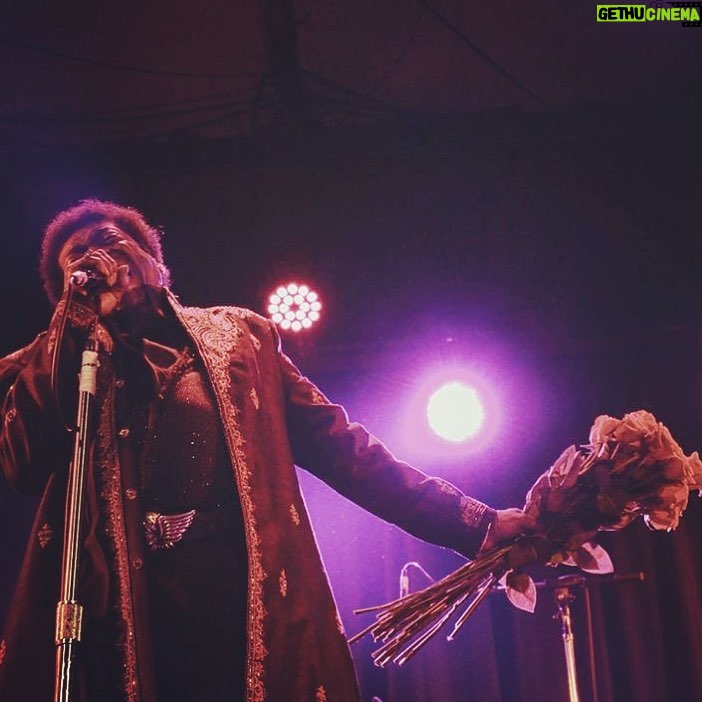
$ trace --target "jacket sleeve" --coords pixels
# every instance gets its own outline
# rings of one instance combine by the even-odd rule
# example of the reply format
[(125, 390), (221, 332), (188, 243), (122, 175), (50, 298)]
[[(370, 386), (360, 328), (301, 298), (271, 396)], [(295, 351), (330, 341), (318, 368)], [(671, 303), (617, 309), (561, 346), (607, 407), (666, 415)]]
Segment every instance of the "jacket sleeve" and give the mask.
[(311, 381), (304, 377), (286, 355), (279, 351), (286, 403), (288, 430), (296, 463), (319, 477), (340, 493), (371, 512), (424, 540), (453, 549), (470, 558), (479, 550), (495, 512), (486, 505), (466, 495), (447, 481), (430, 476), (395, 458), (387, 448), (361, 425), (350, 421), (344, 409), (330, 402)]
[[(59, 304), (47, 332), (40, 334), (32, 344), (0, 360), (0, 420), (2, 428), (0, 435), (0, 467), (9, 483), (22, 492), (33, 494), (41, 492), (50, 474), (67, 468), (71, 439), (60, 410), (54, 401), (51, 385), (52, 356), (64, 305)], [(59, 393), (68, 416), (75, 405), (71, 400), (75, 395), (74, 385), (78, 370), (78, 350), (82, 333), (88, 319), (88, 311), (72, 306), (62, 348)]]

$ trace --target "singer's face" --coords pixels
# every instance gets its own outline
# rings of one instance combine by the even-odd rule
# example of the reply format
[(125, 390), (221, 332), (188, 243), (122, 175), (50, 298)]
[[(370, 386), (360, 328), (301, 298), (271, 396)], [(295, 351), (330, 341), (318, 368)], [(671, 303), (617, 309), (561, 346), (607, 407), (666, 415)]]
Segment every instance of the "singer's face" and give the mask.
[(83, 259), (88, 255), (97, 250), (101, 250), (107, 253), (117, 262), (121, 264), (129, 265), (133, 256), (130, 252), (134, 247), (139, 248), (139, 244), (128, 234), (122, 231), (115, 225), (109, 222), (103, 222), (76, 231), (68, 239), (59, 253), (59, 266), (64, 270), (72, 263)]
[(134, 238), (111, 222), (107, 221), (88, 226), (73, 233), (68, 239), (59, 253), (58, 262), (67, 281), (76, 270), (89, 270), (97, 273), (104, 282), (98, 292), (99, 308), (102, 314), (107, 314), (118, 307), (125, 292), (144, 285), (158, 286), (161, 282), (160, 270), (155, 260), (141, 248)]

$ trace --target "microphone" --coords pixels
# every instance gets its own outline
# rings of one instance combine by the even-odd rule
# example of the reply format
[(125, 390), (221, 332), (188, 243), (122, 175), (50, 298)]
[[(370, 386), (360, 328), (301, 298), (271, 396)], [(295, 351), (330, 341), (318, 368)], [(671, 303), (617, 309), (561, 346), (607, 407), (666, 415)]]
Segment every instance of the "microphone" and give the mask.
[(70, 283), (75, 286), (88, 290), (97, 288), (101, 284), (105, 282), (104, 276), (100, 273), (92, 269), (88, 269), (86, 270), (78, 270), (73, 272), (70, 277)]

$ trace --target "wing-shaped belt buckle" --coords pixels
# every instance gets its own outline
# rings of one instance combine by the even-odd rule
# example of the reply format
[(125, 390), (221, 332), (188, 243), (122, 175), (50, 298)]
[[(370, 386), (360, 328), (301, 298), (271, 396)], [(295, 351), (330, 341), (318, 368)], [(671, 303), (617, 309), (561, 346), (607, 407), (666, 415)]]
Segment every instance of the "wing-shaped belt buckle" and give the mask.
[(196, 515), (196, 509), (184, 513), (168, 515), (152, 512), (146, 512), (144, 520), (145, 535), (148, 547), (152, 550), (171, 548), (180, 541), (193, 522)]

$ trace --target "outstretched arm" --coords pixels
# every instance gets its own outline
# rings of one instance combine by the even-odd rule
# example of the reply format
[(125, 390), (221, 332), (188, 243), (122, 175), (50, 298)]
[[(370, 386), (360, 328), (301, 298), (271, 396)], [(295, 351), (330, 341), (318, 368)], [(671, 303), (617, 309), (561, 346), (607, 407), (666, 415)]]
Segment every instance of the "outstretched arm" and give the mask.
[(496, 511), (479, 501), (465, 495), (457, 487), (442, 479), (429, 476), (395, 457), (382, 443), (358, 423), (350, 422), (344, 409), (328, 400), (311, 381), (304, 377), (289, 359), (281, 352), (280, 363), (286, 396), (289, 433), (296, 463), (312, 472), (342, 494), (373, 513), (424, 540), (451, 548), (471, 558), (486, 544), (510, 538), (521, 532), (523, 513), (519, 510)]

